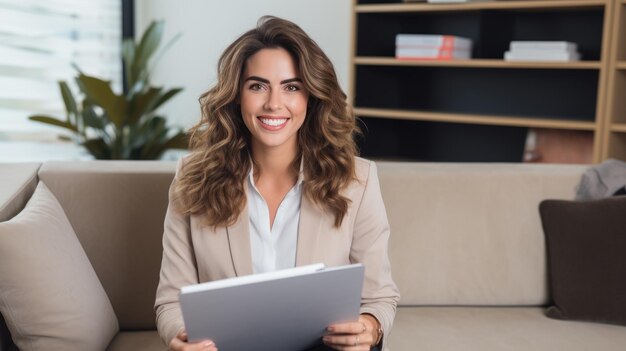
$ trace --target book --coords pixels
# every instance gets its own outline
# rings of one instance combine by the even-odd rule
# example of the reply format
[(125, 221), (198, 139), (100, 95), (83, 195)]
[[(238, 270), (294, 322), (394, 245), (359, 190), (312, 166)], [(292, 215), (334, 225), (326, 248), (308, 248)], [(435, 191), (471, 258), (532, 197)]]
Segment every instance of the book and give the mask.
[(576, 43), (564, 41), (510, 41), (510, 51), (524, 50), (564, 50), (572, 52), (576, 52), (578, 49)]
[(546, 55), (559, 54), (563, 54), (568, 53), (573, 55), (579, 53), (575, 50), (567, 49), (517, 49), (511, 50), (507, 51), (514, 54), (525, 55), (529, 56), (532, 55), (539, 56)]
[(412, 34), (397, 34), (395, 42), (396, 47), (424, 48), (428, 49), (435, 48), (443, 48), (466, 49), (471, 50), (472, 44), (472, 39), (449, 35)]
[(434, 59), (439, 60), (462, 59), (467, 59), (471, 58), (471, 51), (466, 49), (433, 48), (431, 49), (423, 48), (398, 47), (396, 50), (396, 59)]
[(533, 53), (529, 54), (524, 53), (507, 51), (504, 56), (505, 61), (548, 61), (563, 62), (576, 61), (580, 60), (581, 56), (579, 53), (563, 52), (547, 52), (540, 54)]

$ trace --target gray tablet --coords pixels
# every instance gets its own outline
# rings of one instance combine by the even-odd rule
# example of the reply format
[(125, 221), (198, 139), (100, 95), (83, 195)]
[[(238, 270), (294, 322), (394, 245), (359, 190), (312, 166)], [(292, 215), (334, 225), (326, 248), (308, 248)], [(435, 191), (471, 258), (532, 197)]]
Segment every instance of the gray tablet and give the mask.
[(228, 279), (189, 286), (181, 289), (180, 301), (189, 341), (212, 339), (221, 351), (242, 350), (284, 350), (288, 351), (303, 350), (319, 345), (328, 325), (338, 322), (356, 321), (359, 315), (364, 269), (363, 265), (359, 264), (325, 268), (323, 264), (317, 264), (279, 271)]

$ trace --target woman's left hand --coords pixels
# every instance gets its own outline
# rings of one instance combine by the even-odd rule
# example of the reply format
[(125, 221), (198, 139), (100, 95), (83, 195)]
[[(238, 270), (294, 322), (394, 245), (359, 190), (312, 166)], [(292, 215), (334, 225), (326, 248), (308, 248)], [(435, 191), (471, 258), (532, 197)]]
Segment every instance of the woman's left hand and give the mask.
[(367, 315), (360, 315), (358, 321), (345, 323), (333, 324), (327, 328), (329, 334), (323, 337), (324, 344), (336, 350), (345, 350), (354, 351), (361, 350), (368, 351), (373, 345), (377, 337), (377, 328), (375, 324), (378, 323), (374, 317)]

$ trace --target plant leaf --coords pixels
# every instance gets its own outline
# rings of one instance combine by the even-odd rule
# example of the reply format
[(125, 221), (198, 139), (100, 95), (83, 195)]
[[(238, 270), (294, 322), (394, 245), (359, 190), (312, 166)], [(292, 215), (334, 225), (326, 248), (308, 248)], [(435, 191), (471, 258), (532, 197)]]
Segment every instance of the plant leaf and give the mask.
[(152, 60), (151, 65), (153, 66), (157, 64), (163, 56), (165, 52), (167, 52), (172, 45), (182, 37), (182, 33), (178, 33), (165, 44), (162, 49), (158, 52), (156, 57)]
[(136, 79), (133, 68), (133, 64), (135, 55), (135, 45), (133, 39), (129, 38), (123, 39), (122, 48), (122, 55), (125, 68), (126, 82), (126, 90), (129, 91), (134, 84)]
[(167, 134), (166, 121), (163, 117), (156, 116), (151, 118), (147, 124), (148, 130), (146, 133), (146, 137), (144, 145), (143, 145), (141, 154), (143, 158), (150, 158), (151, 150), (153, 146), (158, 144), (162, 136)]
[[(64, 102), (67, 114), (67, 123), (73, 123), (77, 126), (77, 120), (78, 112), (76, 103), (72, 93), (69, 88), (65, 81), (59, 81), (58, 83), (60, 88), (62, 97)], [(74, 117), (74, 121), (70, 120), (72, 115)]]
[(82, 118), (85, 125), (92, 128), (103, 138), (107, 141), (111, 142), (111, 137), (107, 130), (107, 125), (111, 123), (107, 118), (106, 114), (98, 115), (93, 105), (86, 102), (83, 103)]
[(82, 143), (83, 146), (97, 159), (111, 159), (111, 151), (109, 147), (106, 143), (101, 137), (96, 139), (90, 139)]
[(179, 131), (179, 132), (167, 140), (162, 144), (164, 149), (164, 150), (169, 149), (188, 149), (188, 147), (189, 141), (188, 136), (185, 132), (181, 131)]
[(129, 90), (131, 96), (136, 93), (142, 91), (144, 87), (149, 81), (151, 67), (155, 66), (159, 62), (161, 58), (164, 54), (183, 34), (179, 33), (168, 41), (164, 47), (158, 52), (156, 57), (150, 62), (146, 62), (146, 66), (140, 68), (140, 72), (136, 72), (134, 83)]
[(90, 102), (103, 108), (107, 113), (111, 121), (117, 128), (121, 128), (125, 121), (125, 116), (127, 105), (124, 96), (117, 96), (112, 90), (110, 86), (110, 82), (82, 74), (80, 74), (76, 80), (89, 101)]
[(136, 50), (133, 65), (133, 70), (138, 78), (142, 71), (147, 69), (147, 63), (158, 47), (162, 37), (164, 27), (164, 23), (163, 19), (158, 21), (153, 21), (144, 33)]
[(144, 158), (156, 159), (160, 158), (164, 151), (174, 148), (181, 149), (187, 149), (188, 143), (188, 139), (186, 134), (179, 130), (176, 134), (169, 138), (163, 138), (166, 136), (162, 134), (161, 141), (153, 145), (148, 151), (148, 153)]
[(74, 132), (78, 133), (78, 131), (75, 125), (71, 124), (70, 122), (59, 120), (55, 118), (49, 116), (37, 115), (27, 117), (31, 120), (39, 122), (64, 128), (68, 129)]
[(173, 88), (164, 94), (160, 96), (152, 108), (151, 111), (153, 111), (160, 107), (163, 104), (179, 93), (184, 89), (182, 88)]
[(146, 92), (139, 94), (135, 95), (130, 104), (131, 108), (130, 113), (128, 124), (132, 125), (136, 123), (142, 116), (154, 110), (154, 105), (159, 101), (160, 95), (162, 88), (158, 88), (150, 87)]

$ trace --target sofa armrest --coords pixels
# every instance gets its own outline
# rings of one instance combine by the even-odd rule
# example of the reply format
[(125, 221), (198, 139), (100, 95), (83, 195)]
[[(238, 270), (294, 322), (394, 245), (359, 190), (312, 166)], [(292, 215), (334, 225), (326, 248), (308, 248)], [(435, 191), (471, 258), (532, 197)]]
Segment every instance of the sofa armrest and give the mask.
[[(33, 193), (38, 182), (38, 178), (37, 173), (41, 165), (40, 163), (0, 163), (0, 222), (9, 220), (19, 213), (24, 207)], [(7, 351), (14, 349), (12, 340), (3, 317), (0, 313), (0, 351)]]
[(0, 222), (8, 220), (20, 212), (24, 207), (26, 203), (34, 191), (38, 181), (37, 173), (41, 165), (40, 163), (0, 163)]

